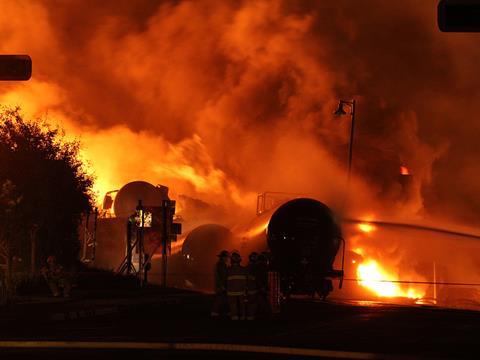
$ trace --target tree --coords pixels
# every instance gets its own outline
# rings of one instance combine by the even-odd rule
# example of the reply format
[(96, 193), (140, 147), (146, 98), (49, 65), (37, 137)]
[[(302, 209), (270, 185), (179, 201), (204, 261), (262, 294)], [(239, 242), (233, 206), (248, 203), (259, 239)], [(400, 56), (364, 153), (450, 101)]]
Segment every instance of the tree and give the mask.
[[(64, 134), (59, 128), (50, 126), (46, 121), (25, 121), (19, 108), (1, 108), (0, 113), (0, 247), (9, 263), (13, 257), (20, 259), (29, 259), (34, 240), (37, 255), (35, 262), (51, 254), (57, 256), (64, 265), (73, 264), (77, 259), (80, 246), (78, 230), (83, 212), (90, 211), (92, 204), (92, 192), (93, 178), (87, 173), (79, 155), (80, 145), (78, 141), (67, 141)], [(28, 265), (28, 260), (22, 262)]]

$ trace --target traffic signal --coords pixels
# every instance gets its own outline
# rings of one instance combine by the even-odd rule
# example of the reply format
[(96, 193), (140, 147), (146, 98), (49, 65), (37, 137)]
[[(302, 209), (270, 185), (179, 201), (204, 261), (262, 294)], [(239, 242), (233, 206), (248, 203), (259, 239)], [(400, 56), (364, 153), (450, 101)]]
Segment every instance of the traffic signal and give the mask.
[(480, 32), (480, 0), (441, 0), (438, 5), (437, 12), (437, 20), (439, 29), (443, 32)]
[(175, 212), (175, 201), (171, 200), (164, 200), (161, 206), (147, 206), (142, 208), (144, 213), (145, 223), (144, 227), (149, 229), (145, 229), (145, 230), (152, 233), (156, 233), (162, 236), (165, 234), (169, 241), (176, 241), (177, 235), (181, 234), (182, 228), (180, 223), (174, 223), (173, 220)]
[(32, 71), (32, 62), (30, 56), (26, 55), (0, 55), (0, 80), (5, 81), (25, 81), (30, 79)]

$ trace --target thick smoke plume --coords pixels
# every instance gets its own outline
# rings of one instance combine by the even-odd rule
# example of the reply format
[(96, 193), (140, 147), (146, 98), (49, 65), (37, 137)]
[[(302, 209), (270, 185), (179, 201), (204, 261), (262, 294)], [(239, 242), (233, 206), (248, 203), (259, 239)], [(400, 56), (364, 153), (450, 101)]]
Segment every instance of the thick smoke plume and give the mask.
[[(313, 194), (339, 209), (344, 199), (348, 142), (349, 117), (333, 118), (332, 113), (339, 98), (355, 98), (358, 102), (352, 190), (349, 196), (350, 213), (362, 215), (367, 211), (410, 218), (433, 215), (476, 225), (480, 191), (475, 150), (479, 126), (475, 119), (475, 105), (479, 99), (478, 38), (474, 35), (442, 34), (436, 29), (436, 1), (284, 1), (3, 1), (0, 17), (1, 53), (29, 53), (34, 61), (34, 78), (26, 84), (4, 84), (0, 90), (2, 103), (19, 105), (32, 116), (45, 116), (61, 123), (68, 133), (82, 138), (85, 154), (98, 178), (97, 188), (100, 193), (120, 187), (124, 182), (140, 178), (169, 186), (175, 194), (183, 194), (222, 206), (253, 210), (256, 192), (266, 190)], [(408, 166), (414, 178), (407, 196), (398, 179), (400, 165)]]

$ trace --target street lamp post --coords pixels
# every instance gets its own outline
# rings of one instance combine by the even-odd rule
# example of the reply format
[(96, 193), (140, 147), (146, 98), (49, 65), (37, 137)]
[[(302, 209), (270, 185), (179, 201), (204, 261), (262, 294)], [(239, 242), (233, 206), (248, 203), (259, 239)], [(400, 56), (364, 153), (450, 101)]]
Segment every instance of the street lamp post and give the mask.
[[(356, 103), (355, 98), (351, 100), (340, 100), (338, 106), (338, 107), (334, 113), (335, 116), (343, 116), (347, 114), (351, 116), (350, 136), (349, 147), (348, 168), (347, 183), (347, 187), (350, 183), (351, 173), (353, 153), (354, 136), (355, 122), (355, 107)], [(346, 106), (350, 107), (350, 113), (347, 113), (344, 108)]]

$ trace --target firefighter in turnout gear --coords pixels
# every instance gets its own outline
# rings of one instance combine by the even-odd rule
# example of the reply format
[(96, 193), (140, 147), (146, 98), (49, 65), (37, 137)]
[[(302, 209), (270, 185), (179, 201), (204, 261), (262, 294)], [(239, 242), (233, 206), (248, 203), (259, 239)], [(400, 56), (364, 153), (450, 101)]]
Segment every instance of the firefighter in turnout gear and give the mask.
[(228, 267), (229, 251), (223, 250), (217, 255), (219, 259), (218, 260), (215, 266), (214, 273), (214, 278), (215, 296), (211, 312), (211, 317), (217, 317), (221, 315), (223, 311), (227, 306), (227, 292), (226, 288), (227, 284), (227, 275)]
[(54, 297), (57, 297), (61, 295), (60, 289), (63, 288), (63, 297), (69, 297), (70, 295), (71, 284), (64, 270), (63, 266), (57, 263), (56, 257), (52, 255), (49, 255), (46, 261), (46, 266), (42, 267), (41, 272), (45, 279)]
[(245, 268), (241, 266), (241, 257), (238, 251), (233, 251), (231, 257), (231, 265), (228, 269), (227, 276), (227, 294), (231, 317), (232, 320), (245, 320), (245, 301), (247, 282), (247, 273)]
[(258, 297), (257, 274), (257, 261), (258, 255), (256, 252), (252, 252), (249, 256), (249, 262), (247, 268), (247, 320), (254, 320), (256, 316), (258, 301)]

